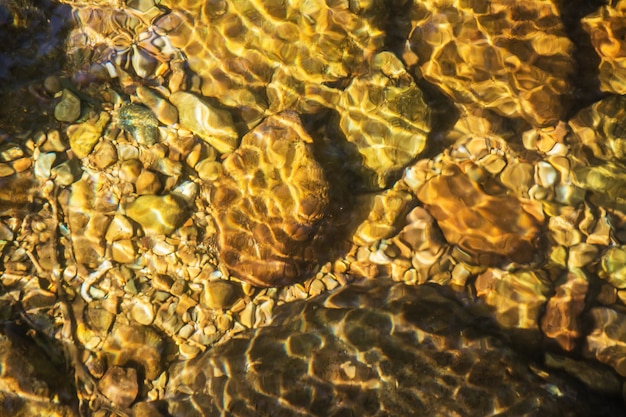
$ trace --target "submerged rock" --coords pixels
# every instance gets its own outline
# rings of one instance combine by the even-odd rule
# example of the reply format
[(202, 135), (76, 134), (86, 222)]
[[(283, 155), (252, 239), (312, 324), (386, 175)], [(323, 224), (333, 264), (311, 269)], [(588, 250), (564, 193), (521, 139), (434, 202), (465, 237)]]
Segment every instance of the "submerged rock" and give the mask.
[(523, 2), (505, 0), (440, 2), (436, 0), (414, 2), (411, 12), (412, 30), (407, 43), (409, 49), (405, 53), (405, 61), (419, 66), (424, 77), (436, 85), (461, 105), (478, 105), (509, 117), (521, 117), (534, 125), (544, 125), (553, 124), (563, 116), (564, 108), (561, 97), (570, 90), (568, 79), (575, 65), (571, 55), (573, 44), (565, 35), (556, 5), (550, 0)]
[(589, 310), (594, 322), (594, 329), (586, 338), (585, 353), (601, 362), (606, 364), (615, 369), (619, 375), (626, 376), (626, 342), (626, 315), (613, 309), (604, 307), (595, 307)]
[(57, 120), (63, 122), (72, 122), (76, 121), (79, 117), (81, 112), (81, 103), (79, 98), (71, 91), (67, 89), (64, 89), (61, 98), (59, 102), (55, 107), (54, 115)]
[(343, 94), (340, 109), (340, 126), (348, 141), (354, 143), (363, 160), (364, 167), (373, 171), (375, 175), (372, 182), (374, 186), (382, 188), (389, 186), (391, 177), (413, 160), (425, 148), (427, 135), (430, 129), (430, 111), (423, 99), (423, 95), (399, 59), (389, 52), (377, 54), (373, 59), (372, 70), (367, 75), (354, 78)]
[(208, 143), (221, 153), (230, 153), (235, 149), (238, 143), (238, 135), (234, 127), (231, 115), (226, 111), (212, 106), (205, 101), (191, 93), (183, 92), (178, 92), (171, 95), (170, 100), (176, 106), (181, 126), (191, 131)]
[(70, 146), (75, 155), (79, 158), (84, 158), (89, 155), (102, 136), (104, 130), (111, 118), (109, 114), (103, 111), (98, 115), (85, 122), (70, 126), (67, 131)]
[(497, 322), (504, 328), (516, 331), (520, 329), (529, 330), (536, 332), (539, 328), (539, 320), (551, 289), (550, 282), (543, 271), (521, 270), (510, 272), (497, 269), (488, 269), (485, 273), (478, 275), (475, 285), (477, 296), (494, 309)]
[(582, 25), (585, 31), (589, 33), (592, 45), (600, 58), (599, 70), (600, 90), (620, 94), (626, 94), (626, 41), (623, 36), (623, 32), (626, 27), (626, 2), (622, 0), (617, 0), (601, 7), (595, 12), (582, 19)]
[(620, 410), (602, 397), (570, 380), (557, 376), (535, 364), (529, 367), (520, 354), (494, 337), (482, 334), (477, 320), (441, 287), (428, 285), (417, 287), (370, 282), (344, 288), (333, 294), (279, 306), (273, 326), (245, 332), (194, 359), (177, 363), (170, 368), (165, 398), (171, 416), (228, 415), (232, 416), (311, 415), (337, 416), (342, 415), (374, 416), (387, 415), (488, 415), (495, 410), (504, 415), (619, 416)]
[(588, 196), (590, 201), (600, 206), (615, 208), (626, 211), (626, 167), (622, 163), (606, 162), (599, 166), (578, 164), (573, 167), (572, 172), (572, 180), (573, 184), (585, 190), (591, 191)]
[(131, 134), (136, 142), (141, 145), (150, 146), (155, 144), (159, 140), (158, 122), (154, 114), (147, 108), (141, 105), (130, 103), (125, 103), (117, 110), (117, 122), (120, 127)]
[(566, 351), (572, 351), (575, 347), (582, 335), (581, 314), (585, 306), (585, 297), (587, 296), (589, 285), (588, 278), (582, 270), (577, 270), (568, 273), (566, 277), (557, 282), (556, 293), (551, 297), (546, 305), (544, 314), (541, 320), (541, 328), (545, 335), (554, 340)]
[(569, 122), (573, 134), (571, 140), (574, 144), (590, 150), (596, 158), (610, 161), (615, 160), (626, 161), (626, 97), (618, 96), (609, 96), (580, 111)]
[(601, 258), (601, 266), (602, 268), (599, 274), (601, 278), (602, 278), (618, 289), (622, 289), (626, 288), (626, 248), (622, 246), (610, 248)]
[(162, 6), (169, 7), (172, 11), (153, 22), (159, 31), (166, 34), (172, 45), (183, 52), (192, 71), (200, 76), (203, 95), (216, 98), (227, 106), (240, 109), (245, 120), (251, 121), (260, 118), (268, 108), (266, 88), (277, 73), (283, 71), (279, 88), (281, 93), (297, 90), (301, 84), (315, 84), (330, 83), (351, 75), (361, 69), (368, 56), (383, 45), (383, 33), (376, 24), (385, 10), (385, 1), (378, 0), (354, 7), (347, 2), (328, 2), (321, 0), (293, 0), (281, 2), (239, 1), (208, 2), (182, 1), (161, 1)]
[(141, 195), (125, 208), (127, 216), (141, 225), (144, 230), (158, 234), (170, 234), (183, 224), (188, 215), (185, 203), (178, 197), (174, 195), (165, 195), (161, 196), (151, 195)]
[(529, 262), (535, 257), (538, 246), (541, 219), (527, 211), (519, 199), (506, 194), (494, 195), (488, 194), (480, 184), (474, 181), (456, 165), (449, 165), (442, 174), (429, 179), (417, 192), (417, 197), (436, 220), (448, 242), (457, 245), (482, 265), (496, 263), (504, 257), (517, 262)]
[(319, 257), (315, 241), (325, 218), (325, 210), (329, 203), (327, 183), (322, 169), (313, 157), (311, 146), (312, 140), (300, 124), (298, 116), (293, 113), (283, 113), (269, 118), (243, 137), (240, 147), (225, 160), (223, 173), (211, 185), (211, 209), (214, 214), (219, 230), (219, 249), (222, 260), (233, 275), (240, 279), (258, 286), (281, 286), (303, 278), (311, 272)]

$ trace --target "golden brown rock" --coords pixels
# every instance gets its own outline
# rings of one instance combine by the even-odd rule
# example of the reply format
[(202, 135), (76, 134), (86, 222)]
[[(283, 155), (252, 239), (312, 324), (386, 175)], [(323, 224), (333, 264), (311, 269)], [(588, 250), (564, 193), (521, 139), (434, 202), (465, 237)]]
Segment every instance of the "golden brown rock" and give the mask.
[(624, 136), (626, 129), (626, 98), (621, 96), (609, 96), (578, 112), (575, 117), (570, 120), (569, 124), (574, 134), (572, 142), (579, 146), (589, 149), (595, 157), (605, 160), (626, 160), (626, 140)]
[(95, 267), (102, 262), (105, 250), (104, 240), (111, 218), (103, 213), (117, 209), (116, 202), (111, 200), (108, 190), (96, 188), (97, 179), (86, 177), (71, 185), (67, 210), (70, 230), (73, 234), (72, 243), (75, 259), (79, 263)]
[(307, 275), (316, 262), (315, 241), (328, 206), (327, 184), (322, 170), (313, 157), (310, 145), (312, 140), (302, 127), (298, 117), (292, 113), (284, 113), (266, 119), (263, 123), (244, 136), (240, 147), (224, 161), (224, 173), (212, 184), (211, 207), (219, 228), (219, 248), (222, 259), (232, 274), (240, 279), (258, 286), (276, 286), (288, 284)]
[(96, 117), (94, 117), (90, 120), (80, 124), (70, 126), (67, 133), (69, 138), (69, 143), (72, 150), (78, 158), (83, 158), (89, 155), (100, 138), (104, 129), (110, 120), (110, 116), (107, 112), (102, 112)]
[(413, 199), (409, 192), (394, 189), (390, 189), (372, 197), (371, 208), (367, 218), (357, 229), (353, 237), (354, 242), (359, 245), (367, 246), (378, 240), (392, 236), (397, 231), (399, 223), (403, 221), (405, 216), (410, 208)]
[(227, 111), (215, 107), (193, 94), (180, 91), (170, 95), (170, 100), (177, 108), (181, 126), (193, 132), (212, 146), (221, 153), (230, 153), (236, 148), (238, 141), (238, 135), (234, 127), (232, 117)]
[(372, 60), (372, 69), (367, 75), (354, 78), (343, 94), (340, 109), (341, 118), (340, 125), (348, 141), (353, 142), (362, 156), (364, 167), (374, 171), (375, 177), (372, 182), (375, 186), (383, 188), (389, 185), (389, 178), (415, 158), (425, 147), (427, 134), (430, 129), (430, 112), (423, 100), (422, 93), (404, 67), (400, 60), (388, 51), (375, 56)]
[(167, 126), (175, 123), (178, 121), (178, 112), (175, 106), (162, 97), (154, 90), (144, 86), (139, 86), (136, 92), (139, 99), (153, 112), (160, 122)]
[[(573, 391), (574, 384), (562, 384), (569, 379), (555, 380), (551, 371), (528, 365), (522, 356), (494, 337), (477, 334), (471, 315), (458, 301), (445, 297), (445, 289), (435, 285), (411, 286), (396, 284), (392, 288), (376, 279), (341, 288), (331, 294), (280, 306), (280, 313), (272, 326), (247, 330), (226, 343), (208, 350), (192, 360), (177, 362), (171, 366), (164, 396), (171, 415), (178, 417), (190, 415), (230, 415), (238, 417), (259, 415), (259, 404), (263, 404), (265, 415), (297, 415), (304, 409), (309, 415), (330, 416), (339, 414), (367, 417), (386, 415), (403, 416), (417, 415), (432, 416), (469, 416), (494, 414), (493, 410), (503, 410), (497, 414), (526, 415), (568, 415), (591, 416), (600, 414), (597, 409), (585, 410), (594, 396), (591, 390), (583, 388)], [(384, 349), (377, 346), (384, 334)], [(210, 397), (212, 401), (197, 401)]]
[(623, 36), (623, 32), (626, 27), (626, 1), (619, 0), (601, 7), (595, 12), (582, 19), (582, 27), (589, 33), (593, 47), (600, 58), (599, 70), (600, 90), (620, 94), (626, 94), (626, 41)]
[(104, 342), (103, 351), (107, 354), (108, 360), (110, 365), (117, 365), (123, 367), (138, 364), (142, 367), (145, 373), (145, 377), (149, 379), (154, 379), (161, 373), (163, 365), (162, 361), (163, 347), (163, 341), (160, 335), (151, 327), (136, 325), (130, 326), (116, 323)]
[(541, 328), (544, 334), (550, 338), (555, 340), (564, 350), (569, 351), (575, 348), (579, 338), (582, 336), (581, 329), (580, 316), (585, 306), (585, 299), (589, 285), (587, 278), (582, 270), (578, 270), (568, 272), (567, 276), (562, 282), (557, 283), (556, 292), (548, 301), (545, 312), (541, 320)]
[(424, 77), (439, 87), (459, 104), (476, 104), (510, 117), (522, 117), (534, 125), (554, 124), (563, 114), (561, 96), (569, 90), (568, 77), (574, 66), (571, 56), (572, 44), (565, 35), (556, 6), (549, 0), (526, 2), (507, 0), (493, 0), (477, 2), (443, 2), (436, 0), (414, 2), (411, 12), (413, 28), (408, 41), (409, 50), (405, 54), (405, 61), (418, 63)]
[(509, 195), (490, 195), (477, 183), (473, 181), (455, 165), (450, 165), (442, 174), (427, 181), (417, 192), (417, 196), (436, 220), (448, 242), (459, 246), (482, 264), (492, 264), (499, 261), (502, 257), (518, 262), (528, 262), (535, 256), (540, 232), (540, 219), (529, 213), (519, 199)]
[(594, 330), (587, 336), (586, 340), (587, 344), (586, 348), (589, 354), (593, 355), (597, 360), (610, 366), (616, 370), (621, 376), (626, 376), (626, 315), (610, 308), (602, 307), (596, 307), (589, 310), (594, 322)]
[(181, 197), (171, 194), (161, 196), (149, 195), (140, 196), (126, 207), (126, 215), (133, 220), (140, 224), (145, 231), (152, 232), (158, 234), (170, 234), (183, 224), (188, 215), (184, 202)]
[(615, 287), (621, 289), (626, 288), (626, 248), (622, 246), (613, 247), (604, 253), (601, 259), (601, 269), (599, 276)]
[(124, 408), (129, 407), (134, 401), (138, 393), (137, 371), (133, 368), (122, 368), (118, 366), (113, 366), (107, 370), (103, 377), (99, 381), (98, 386), (99, 390), (115, 405)]
[(205, 307), (211, 309), (225, 309), (233, 305), (237, 299), (241, 297), (241, 290), (238, 286), (231, 282), (222, 280), (213, 280), (205, 283), (200, 298), (200, 303)]
[(268, 107), (266, 87), (276, 77), (282, 78), (278, 88), (280, 93), (301, 95), (296, 91), (304, 84), (318, 84), (336, 81), (350, 75), (359, 69), (370, 54), (383, 45), (382, 31), (374, 25), (372, 10), (383, 10), (383, 2), (375, 1), (355, 9), (346, 2), (331, 3), (319, 0), (308, 1), (296, 0), (269, 3), (257, 0), (241, 1), (228, 0), (208, 3), (193, 1), (161, 1), (161, 5), (173, 10), (154, 22), (160, 33), (165, 33), (172, 45), (183, 52), (191, 70), (200, 76), (202, 95), (218, 98), (225, 105), (242, 110), (244, 120), (253, 121), (263, 115)]
[(542, 271), (520, 270), (513, 272), (508, 272), (497, 269), (490, 269), (478, 276), (475, 285), (477, 295), (488, 305), (495, 309), (495, 318), (501, 326), (511, 329), (520, 329), (539, 330), (539, 319), (543, 311), (550, 289), (549, 282)]
[(597, 205), (626, 211), (626, 169), (624, 164), (619, 162), (608, 161), (599, 165), (578, 163), (572, 167), (572, 183), (581, 189), (589, 191), (587, 199)]

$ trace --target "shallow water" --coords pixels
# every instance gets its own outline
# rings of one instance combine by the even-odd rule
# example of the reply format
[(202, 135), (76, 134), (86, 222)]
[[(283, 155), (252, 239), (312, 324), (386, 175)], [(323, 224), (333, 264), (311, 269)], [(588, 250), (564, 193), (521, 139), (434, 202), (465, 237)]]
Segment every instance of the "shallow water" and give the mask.
[(0, 93), (0, 241), (6, 352), (35, 340), (50, 355), (62, 357), (74, 372), (73, 387), (56, 394), (53, 380), (64, 379), (61, 365), (40, 375), (27, 354), (0, 378), (23, 377), (16, 394), (4, 393), (2, 407), (22, 412), (97, 415), (437, 415), (621, 415), (623, 406), (626, 347), (626, 273), (623, 121), (621, 31), (626, 22), (619, 1), (610, 8), (589, 0), (566, 5), (545, 1), (412, 2), (408, 1), (109, 1), (0, 2)]

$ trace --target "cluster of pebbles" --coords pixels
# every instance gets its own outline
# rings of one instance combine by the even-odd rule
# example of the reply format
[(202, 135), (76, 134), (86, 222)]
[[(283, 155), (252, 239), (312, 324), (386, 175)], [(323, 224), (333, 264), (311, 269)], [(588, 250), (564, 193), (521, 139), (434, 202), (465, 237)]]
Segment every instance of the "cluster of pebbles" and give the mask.
[[(422, 404), (425, 413), (561, 411), (577, 391), (553, 373), (562, 371), (600, 394), (626, 398), (626, 124), (626, 100), (619, 89), (626, 4), (605, 6), (580, 21), (600, 59), (600, 88), (608, 95), (568, 117), (577, 102), (572, 79), (577, 63), (556, 3), (549, 1), (266, 1), (68, 0), (57, 10), (71, 12), (75, 23), (66, 40), (66, 71), (12, 92), (0, 116), (0, 314), (7, 323), (0, 338), (0, 359), (16, 361), (0, 370), (0, 406), (27, 415), (275, 415), (341, 415), (351, 408), (361, 415), (408, 414), (407, 405)], [(491, 336), (459, 337), (459, 332), (477, 332), (463, 311), (493, 320), (494, 329), (537, 353), (529, 370), (513, 350)], [(31, 337), (47, 355), (74, 367), (73, 386), (55, 385), (59, 368), (29, 360), (35, 347), (19, 348)], [(489, 389), (508, 365), (513, 371), (498, 384), (512, 389), (498, 399)], [(570, 411), (594, 416), (593, 399)], [(453, 400), (439, 404), (430, 394), (442, 390)], [(414, 364), (409, 370), (392, 363), (397, 355)], [(431, 284), (453, 288), (464, 307), (443, 290)], [(416, 382), (427, 372), (433, 385)], [(373, 337), (374, 327), (393, 338)], [(451, 99), (457, 112), (444, 113)], [(310, 388), (297, 384), (304, 374)]]

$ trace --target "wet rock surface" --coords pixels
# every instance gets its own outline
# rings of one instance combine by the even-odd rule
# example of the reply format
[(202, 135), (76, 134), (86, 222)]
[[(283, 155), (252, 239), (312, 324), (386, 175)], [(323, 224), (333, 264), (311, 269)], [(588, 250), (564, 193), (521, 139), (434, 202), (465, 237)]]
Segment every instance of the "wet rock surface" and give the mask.
[(600, 58), (599, 73), (600, 89), (604, 91), (623, 95), (626, 91), (623, 86), (624, 74), (624, 49), (626, 45), (621, 34), (626, 23), (625, 4), (623, 1), (617, 1), (607, 5), (603, 5), (594, 12), (588, 15), (582, 19), (582, 25), (585, 31), (589, 34), (593, 47)]
[(472, 181), (455, 166), (444, 168), (445, 172), (429, 181), (418, 191), (417, 196), (436, 220), (448, 242), (455, 244), (477, 258), (480, 264), (490, 264), (490, 258), (501, 256), (508, 257), (517, 262), (529, 262), (536, 252), (539, 235), (539, 221), (525, 210), (519, 200), (505, 196), (495, 196), (485, 193), (479, 185)]
[[(495, 409), (500, 413), (540, 415), (551, 414), (578, 416), (619, 415), (619, 405), (606, 403), (599, 397), (588, 396), (585, 389), (574, 383), (567, 383), (557, 375), (526, 364), (519, 353), (492, 336), (480, 336), (466, 310), (441, 287), (428, 285), (413, 287), (375, 283), (371, 281), (365, 284), (354, 284), (331, 295), (286, 305), (276, 311), (277, 315), (272, 326), (243, 334), (189, 362), (173, 365), (166, 393), (176, 399), (167, 400), (168, 412), (175, 416), (218, 415), (296, 415), (341, 415), (347, 412), (355, 412), (362, 416), (395, 415), (487, 415)], [(495, 384), (500, 388), (497, 397), (490, 392)]]
[(212, 184), (211, 201), (219, 231), (220, 254), (228, 269), (237, 277), (258, 286), (279, 286), (288, 284), (307, 274), (319, 258), (318, 233), (322, 231), (328, 204), (328, 186), (322, 169), (313, 157), (311, 146), (312, 140), (302, 127), (296, 113), (288, 113), (269, 118), (243, 137), (241, 146), (225, 160), (223, 174)]
[(568, 77), (574, 67), (571, 55), (573, 44), (565, 35), (556, 5), (549, 0), (524, 3), (504, 0), (491, 0), (479, 2), (454, 2), (445, 8), (439, 1), (415, 2), (410, 12), (412, 28), (408, 41), (408, 50), (405, 54), (405, 60), (418, 65), (424, 77), (438, 86), (458, 103), (491, 109), (503, 115), (511, 117), (522, 117), (532, 124), (538, 126), (555, 123), (563, 114), (561, 96), (569, 92)]

